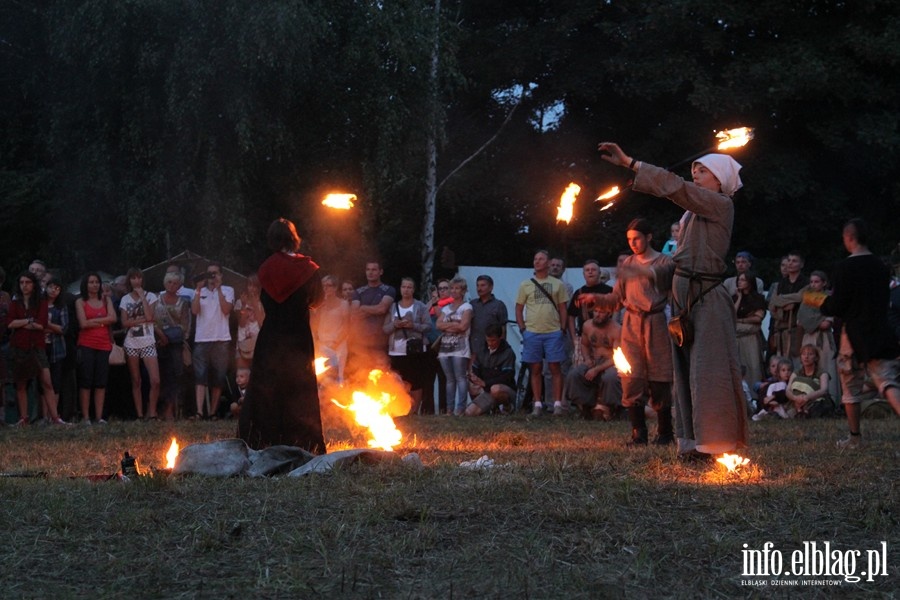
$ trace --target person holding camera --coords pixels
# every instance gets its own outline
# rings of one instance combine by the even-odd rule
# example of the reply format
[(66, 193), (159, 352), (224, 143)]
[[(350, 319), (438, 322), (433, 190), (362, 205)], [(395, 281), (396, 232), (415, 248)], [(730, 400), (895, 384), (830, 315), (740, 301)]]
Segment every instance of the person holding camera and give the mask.
[(195, 392), (198, 418), (202, 417), (208, 386), (210, 395), (209, 417), (215, 420), (229, 362), (231, 337), (229, 325), (229, 316), (234, 305), (234, 289), (222, 284), (222, 265), (217, 262), (210, 262), (205, 273), (194, 279), (196, 287), (194, 297), (191, 303), (191, 310), (196, 319), (195, 342), (193, 353), (193, 365), (195, 376)]
[(391, 369), (400, 375), (402, 379), (410, 385), (410, 395), (414, 401), (409, 414), (417, 414), (421, 405), (423, 388), (426, 382), (426, 349), (424, 335), (432, 327), (427, 308), (424, 303), (414, 298), (415, 282), (411, 277), (403, 277), (401, 281), (399, 301), (394, 302), (384, 321), (383, 330), (388, 336), (388, 352)]

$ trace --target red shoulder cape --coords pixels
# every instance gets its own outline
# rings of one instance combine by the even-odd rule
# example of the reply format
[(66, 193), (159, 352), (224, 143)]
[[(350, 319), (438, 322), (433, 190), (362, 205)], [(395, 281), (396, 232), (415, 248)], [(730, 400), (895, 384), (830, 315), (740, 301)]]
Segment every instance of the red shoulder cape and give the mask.
[(319, 267), (310, 257), (298, 254), (290, 255), (278, 251), (263, 262), (258, 271), (258, 275), (262, 289), (266, 291), (276, 302), (282, 303), (302, 286), (315, 274)]

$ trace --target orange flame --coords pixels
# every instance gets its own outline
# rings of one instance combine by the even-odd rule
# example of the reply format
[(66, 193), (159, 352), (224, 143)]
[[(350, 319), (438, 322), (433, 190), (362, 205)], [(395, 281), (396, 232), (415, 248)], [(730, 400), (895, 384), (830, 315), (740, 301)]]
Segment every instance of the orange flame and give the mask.
[(322, 202), (324, 206), (337, 209), (348, 210), (354, 207), (354, 202), (358, 197), (354, 194), (329, 193)]
[(166, 469), (174, 469), (176, 459), (179, 453), (179, 446), (175, 438), (173, 436), (172, 441), (169, 449), (166, 454)]
[(749, 459), (740, 456), (736, 454), (725, 453), (722, 457), (716, 459), (718, 463), (724, 465), (729, 472), (736, 472), (740, 467), (744, 467), (750, 463)]
[(577, 196), (581, 189), (579, 185), (574, 183), (570, 183), (560, 198), (560, 203), (557, 209), (557, 222), (564, 221), (568, 224), (573, 216), (573, 207), (576, 200)]
[(621, 347), (617, 347), (614, 351), (613, 355), (613, 359), (615, 366), (617, 370), (620, 374), (627, 374), (631, 373), (631, 367), (629, 363), (625, 357)]
[[(386, 451), (392, 451), (394, 446), (398, 445), (402, 439), (402, 434), (396, 427), (387, 409), (393, 399), (389, 393), (385, 392), (356, 390), (352, 392), (352, 401), (348, 407), (334, 399), (330, 400), (336, 405), (353, 413), (356, 421), (360, 425), (369, 429), (370, 439), (368, 443), (370, 447), (382, 449)], [(383, 372), (377, 369), (370, 372), (368, 378), (373, 387), (377, 386)]]
[(321, 375), (330, 369), (330, 365), (328, 363), (329, 359), (326, 357), (316, 357), (314, 360), (315, 373), (317, 377)]
[(621, 191), (619, 186), (612, 186), (610, 190), (599, 196), (594, 200), (597, 202), (605, 200), (609, 200), (613, 198), (618, 195)]
[(754, 138), (754, 132), (752, 128), (744, 127), (718, 132), (715, 137), (720, 141), (717, 147), (718, 151), (741, 147), (745, 145)]

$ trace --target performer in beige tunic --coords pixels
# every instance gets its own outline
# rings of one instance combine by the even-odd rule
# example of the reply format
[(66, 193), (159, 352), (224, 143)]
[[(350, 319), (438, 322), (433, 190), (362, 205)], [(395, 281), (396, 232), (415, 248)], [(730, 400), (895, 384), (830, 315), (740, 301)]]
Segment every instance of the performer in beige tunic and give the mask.
[(603, 160), (636, 170), (634, 190), (669, 199), (687, 211), (682, 219), (681, 237), (673, 259), (676, 266), (673, 282), (673, 316), (690, 307), (690, 322), (693, 326), (693, 340), (674, 348), (676, 404), (676, 433), (680, 458), (687, 460), (713, 460), (713, 455), (733, 451), (747, 445), (747, 417), (737, 356), (734, 305), (722, 283), (726, 268), (725, 257), (729, 247), (734, 215), (732, 195), (742, 186), (739, 175), (740, 165), (727, 155), (708, 154), (692, 164), (693, 184), (664, 169), (638, 162), (625, 154), (616, 143), (600, 143)]
[(631, 368), (631, 374), (620, 374), (623, 389), (622, 404), (627, 408), (632, 427), (632, 438), (628, 445), (645, 445), (649, 442), (644, 408), (647, 403), (657, 412), (657, 434), (652, 443), (662, 445), (673, 443), (672, 400), (673, 367), (671, 346), (664, 311), (668, 298), (675, 266), (672, 258), (651, 248), (652, 230), (644, 219), (634, 219), (627, 227), (627, 240), (633, 254), (625, 259), (618, 271), (616, 283), (612, 293), (581, 295), (582, 302), (593, 302), (598, 306), (614, 312), (624, 308), (621, 341), (622, 351)]

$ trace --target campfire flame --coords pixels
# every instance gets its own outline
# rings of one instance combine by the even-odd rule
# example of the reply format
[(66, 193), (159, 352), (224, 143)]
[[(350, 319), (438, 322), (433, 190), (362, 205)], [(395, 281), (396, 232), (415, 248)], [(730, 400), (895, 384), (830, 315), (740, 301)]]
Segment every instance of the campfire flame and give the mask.
[(560, 203), (557, 210), (557, 222), (564, 221), (568, 224), (573, 216), (573, 207), (578, 194), (581, 190), (581, 187), (575, 183), (570, 183), (560, 198)]
[[(387, 451), (393, 451), (393, 447), (399, 444), (402, 439), (402, 434), (396, 427), (387, 409), (393, 399), (389, 393), (385, 392), (356, 390), (352, 392), (352, 400), (349, 406), (344, 405), (332, 398), (332, 402), (339, 407), (353, 413), (356, 421), (360, 425), (369, 429), (370, 439), (368, 443), (370, 447), (377, 448)], [(372, 386), (377, 386), (383, 372), (377, 369), (370, 372), (368, 378)]]
[(613, 359), (615, 366), (617, 370), (620, 374), (627, 374), (631, 373), (631, 367), (629, 363), (625, 357), (621, 347), (617, 347), (614, 351), (613, 355)]
[(166, 454), (166, 469), (174, 469), (176, 459), (179, 453), (179, 446), (175, 438), (173, 436), (172, 442)]
[(715, 137), (720, 141), (717, 147), (719, 151), (745, 146), (754, 136), (753, 128), (745, 127), (718, 132)]
[(315, 373), (317, 377), (321, 375), (330, 369), (330, 365), (328, 363), (329, 359), (326, 357), (316, 357), (314, 360)]
[(326, 207), (344, 210), (348, 210), (354, 207), (354, 202), (357, 198), (356, 194), (329, 193), (321, 203)]
[(736, 454), (725, 453), (722, 457), (716, 459), (718, 463), (724, 465), (729, 472), (736, 472), (740, 467), (744, 467), (750, 463), (749, 459), (740, 456)]

